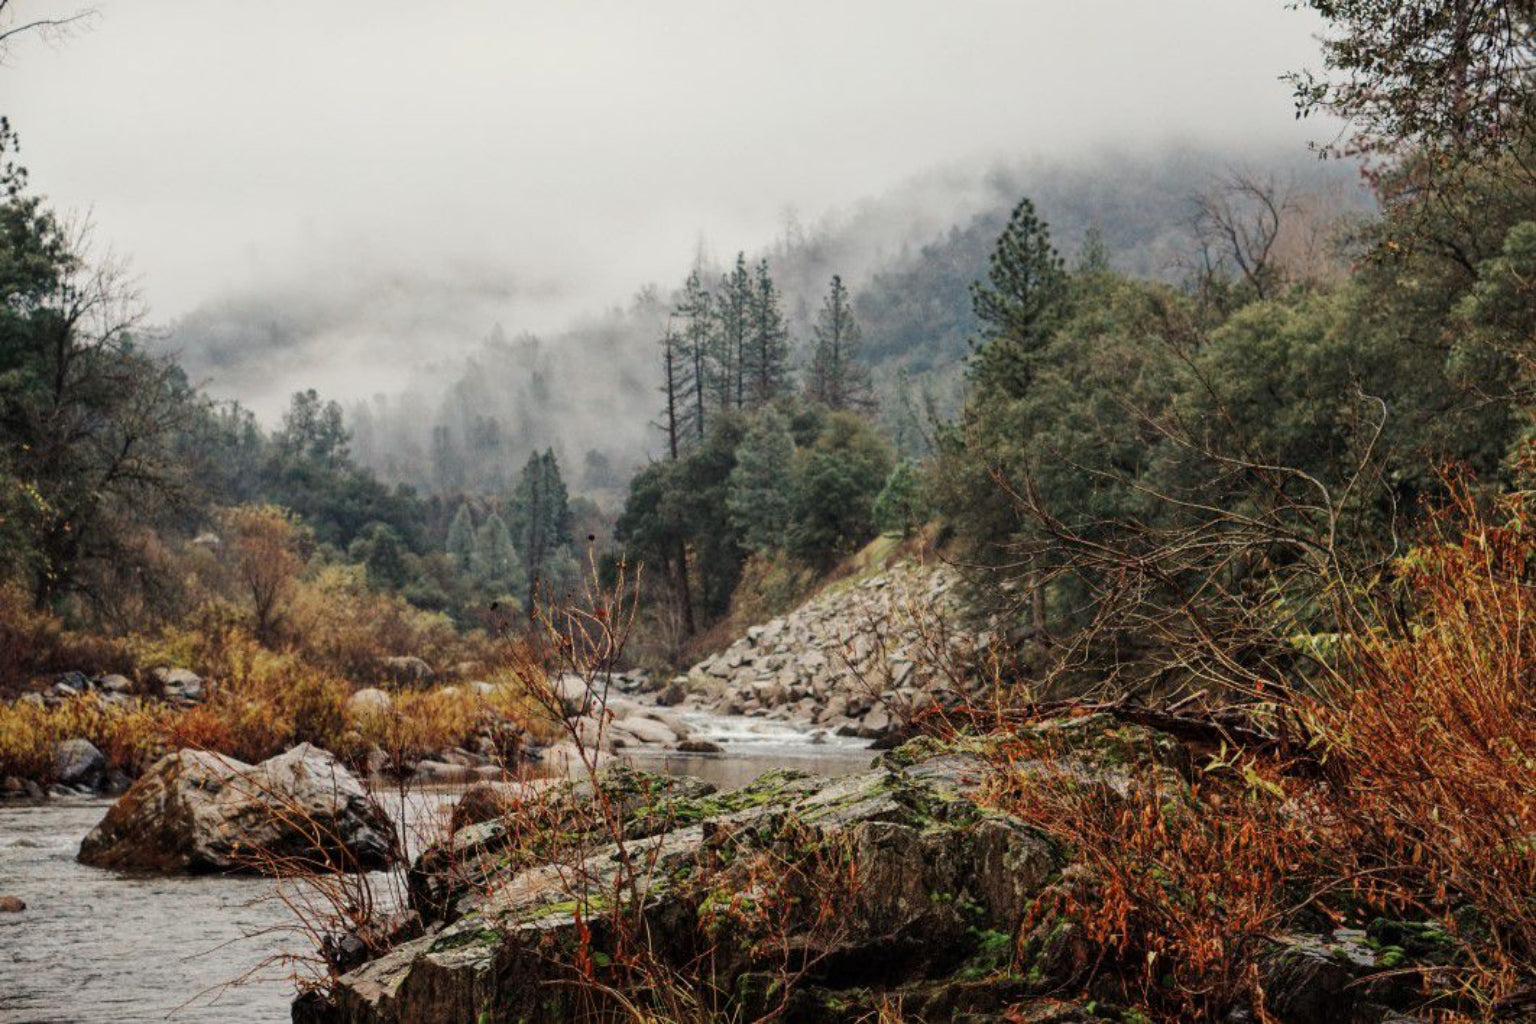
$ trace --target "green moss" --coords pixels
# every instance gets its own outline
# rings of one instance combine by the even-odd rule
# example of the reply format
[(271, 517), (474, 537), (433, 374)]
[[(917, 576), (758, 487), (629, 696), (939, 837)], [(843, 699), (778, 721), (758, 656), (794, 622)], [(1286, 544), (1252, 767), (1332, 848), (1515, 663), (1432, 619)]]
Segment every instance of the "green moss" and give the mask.
[(740, 789), (698, 797), (668, 798), (658, 802), (654, 812), (683, 827), (694, 825), (711, 818), (729, 815), (753, 808), (764, 806), (797, 794), (793, 785), (811, 777), (805, 773), (788, 769), (777, 769), (766, 773), (747, 786)]
[(477, 945), (489, 947), (498, 943), (501, 938), (501, 933), (493, 928), (476, 930), (466, 929), (440, 937), (430, 948), (434, 952), (444, 952), (462, 949)]
[(1378, 952), (1383, 967), (1395, 967), (1411, 961), (1425, 961), (1443, 963), (1454, 960), (1461, 954), (1462, 942), (1435, 922), (1400, 921), (1377, 917), (1367, 927), (1367, 944)]

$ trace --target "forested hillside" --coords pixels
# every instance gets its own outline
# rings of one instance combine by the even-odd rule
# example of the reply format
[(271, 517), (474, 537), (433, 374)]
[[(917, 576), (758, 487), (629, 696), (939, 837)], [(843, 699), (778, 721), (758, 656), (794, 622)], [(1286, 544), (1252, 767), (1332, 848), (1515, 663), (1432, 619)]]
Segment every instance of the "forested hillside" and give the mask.
[[(793, 365), (804, 365), (811, 353), (811, 328), (828, 280), (838, 274), (848, 287), (866, 338), (866, 355), (878, 385), (882, 421), (906, 452), (922, 452), (932, 431), (922, 425), (930, 406), (948, 416), (958, 411), (960, 365), (977, 330), (968, 296), (1017, 197), (1028, 193), (1055, 227), (1061, 249), (1073, 258), (1091, 233), (1104, 246), (1113, 267), (1131, 275), (1178, 282), (1197, 271), (1199, 197), (1220, 194), (1238, 176), (1260, 183), (1293, 207), (1291, 249), (1314, 248), (1308, 259), (1326, 260), (1333, 251), (1307, 233), (1370, 205), (1355, 168), (1293, 152), (1226, 152), (1194, 147), (1150, 156), (1104, 156), (1072, 162), (1037, 162), (938, 176), (807, 227), (791, 223), (777, 240), (747, 257), (750, 264), (764, 258), (781, 299)], [(676, 278), (643, 288), (626, 304), (593, 314), (566, 330), (544, 335), (522, 333), (515, 323), (471, 325), (464, 319), (480, 306), (474, 294), (418, 282), (369, 304), (364, 297), (257, 294), (207, 306), (176, 324), (164, 345), (179, 354), (194, 381), (212, 380), (217, 391), (270, 388), (268, 364), (274, 357), (324, 374), (340, 355), (329, 347), (352, 333), (399, 333), (427, 307), (441, 310), (427, 327), (432, 343), (404, 347), (397, 358), (416, 362), (421, 383), (403, 392), (382, 387), (365, 399), (344, 401), (356, 459), (391, 483), (407, 483), (423, 492), (494, 491), (504, 485), (506, 458), (551, 446), (569, 468), (576, 490), (616, 505), (625, 478), (663, 447), (653, 410), (657, 373), (649, 355), (688, 272), (686, 254), (678, 254)], [(730, 239), (726, 250), (697, 267), (707, 291), (730, 269)]]

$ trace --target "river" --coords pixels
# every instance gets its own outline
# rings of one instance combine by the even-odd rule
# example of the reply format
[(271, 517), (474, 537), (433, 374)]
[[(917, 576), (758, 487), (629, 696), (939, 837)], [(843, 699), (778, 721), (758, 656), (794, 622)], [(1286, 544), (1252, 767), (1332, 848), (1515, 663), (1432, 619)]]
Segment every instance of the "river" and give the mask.
[[(79, 865), (73, 860), (81, 840), (101, 818), (111, 801), (79, 799), (0, 807), (0, 895), (18, 896), (28, 905), (24, 913), (0, 915), (0, 1024), (114, 1024), (167, 1020), (206, 1024), (272, 1024), (288, 1021), (295, 966), (284, 959), (313, 948), (269, 880), (225, 876), (189, 877), (127, 876)], [(724, 788), (738, 787), (774, 767), (791, 767), (827, 775), (847, 774), (867, 766), (872, 755), (857, 742), (814, 743), (793, 727), (756, 720), (686, 714), (692, 735), (723, 744), (723, 756), (641, 752), (627, 756), (637, 767), (679, 775), (695, 775)], [(417, 835), (445, 813), (457, 794), (438, 790), (410, 794), (407, 817)]]

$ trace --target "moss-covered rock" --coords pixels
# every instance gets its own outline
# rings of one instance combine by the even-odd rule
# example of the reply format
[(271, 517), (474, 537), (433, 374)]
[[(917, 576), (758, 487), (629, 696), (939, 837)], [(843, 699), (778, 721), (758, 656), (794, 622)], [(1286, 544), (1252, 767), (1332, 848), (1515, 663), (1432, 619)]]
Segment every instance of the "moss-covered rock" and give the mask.
[[(435, 923), (429, 932), (345, 976), (329, 1003), (307, 1002), (301, 1013), (309, 1020), (360, 1022), (508, 1022), (569, 1020), (592, 995), (590, 988), (552, 983), (573, 980), (578, 963), (600, 974), (630, 953), (638, 935), (653, 961), (679, 971), (709, 962), (705, 983), (719, 997), (747, 1004), (785, 997), (769, 983), (792, 973), (811, 991), (884, 992), (911, 985), (933, 994), (960, 985), (970, 1003), (1000, 1009), (999, 999), (1022, 990), (1004, 974), (960, 980), (950, 976), (984, 947), (995, 960), (1010, 947), (1032, 898), (1060, 867), (1050, 846), (1018, 821), (983, 813), (971, 799), (985, 777), (985, 764), (968, 755), (946, 754), (902, 768), (884, 767), (835, 781), (776, 771), (735, 792), (715, 793), (634, 773), (598, 781), (598, 789), (565, 786), (541, 799), (539, 812), (561, 821), (559, 809), (597, 791), (625, 798), (624, 835), (599, 839), (601, 828), (541, 843), (550, 860), (541, 863), (526, 844), (507, 843), (518, 824), (508, 818), (474, 825), (422, 856), (413, 869), (412, 892)], [(812, 998), (798, 1019), (838, 1019), (812, 1013), (831, 996)]]
[[(1049, 841), (1030, 825), (997, 809), (997, 789), (1068, 779), (1113, 800), (1145, 786), (1200, 813), (1189, 791), (1189, 760), (1176, 740), (1103, 714), (1035, 723), (1004, 739), (911, 742), (887, 754), (868, 772), (830, 780), (781, 770), (723, 794), (692, 782), (621, 770), (592, 783), (558, 785), (499, 818), (465, 828), (418, 859), (411, 872), (413, 900), (426, 932), (343, 976), (328, 999), (309, 999), (294, 1009), (300, 1024), (505, 1024), (617, 1018), (621, 998), (664, 1019), (681, 1014), (751, 1020), (769, 1014), (794, 1023), (869, 1018), (897, 1005), (908, 1019), (1059, 1022), (1144, 1022), (1135, 1011), (1110, 1005), (1140, 997), (1114, 976), (1116, 951), (1092, 946), (1083, 923), (1062, 909), (1092, 907), (1094, 870), (1073, 861), (1070, 840)], [(1271, 1014), (1280, 1021), (1374, 1022), (1414, 1004), (1413, 978), (1400, 967), (1455, 955), (1452, 942), (1429, 926), (1379, 920), (1366, 930), (1276, 938), (1258, 962)]]

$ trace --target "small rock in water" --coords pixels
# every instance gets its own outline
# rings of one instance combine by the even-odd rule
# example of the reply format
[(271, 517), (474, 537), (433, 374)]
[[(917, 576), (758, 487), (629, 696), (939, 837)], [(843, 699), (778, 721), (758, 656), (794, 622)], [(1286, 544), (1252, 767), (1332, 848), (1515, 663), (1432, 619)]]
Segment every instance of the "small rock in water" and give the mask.
[(17, 897), (13, 896), (0, 896), (0, 913), (19, 913), (26, 910), (26, 905), (24, 901)]
[(679, 752), (702, 754), (719, 754), (724, 753), (724, 749), (720, 744), (710, 741), (693, 739), (679, 742), (676, 748)]

